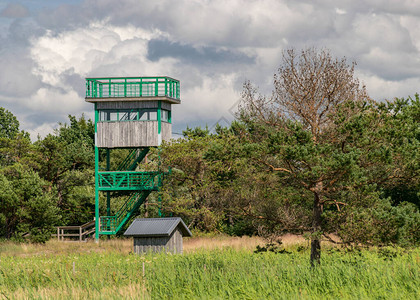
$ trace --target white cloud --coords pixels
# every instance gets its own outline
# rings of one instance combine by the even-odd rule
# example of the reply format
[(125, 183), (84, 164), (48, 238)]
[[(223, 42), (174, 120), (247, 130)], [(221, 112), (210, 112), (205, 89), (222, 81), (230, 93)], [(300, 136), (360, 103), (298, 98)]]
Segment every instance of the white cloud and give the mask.
[(347, 13), (346, 10), (344, 10), (339, 8), (335, 8), (335, 12), (340, 15), (343, 15)]
[(0, 16), (2, 17), (11, 18), (23, 18), (28, 16), (29, 14), (29, 10), (24, 6), (20, 4), (16, 3), (10, 3), (0, 12)]
[(147, 53), (147, 41), (154, 37), (160, 36), (159, 32), (151, 32), (138, 28), (132, 26), (120, 27), (109, 25), (105, 22), (90, 24), (88, 28), (79, 28), (74, 30), (62, 32), (58, 35), (49, 30), (44, 36), (37, 38), (32, 41), (31, 55), (37, 65), (33, 73), (41, 76), (44, 82), (53, 85), (62, 84), (59, 80), (59, 75), (67, 70), (71, 69), (81, 76), (86, 76), (94, 70), (104, 64), (115, 64), (124, 56), (145, 56)]
[(14, 97), (29, 96), (35, 92), (41, 87), (41, 79), (29, 71), (33, 64), (32, 60), (28, 56), (27, 51), (19, 50), (9, 51), (1, 51), (0, 60), (0, 97), (12, 97), (12, 102)]
[(23, 123), (20, 125), (26, 127), (31, 128), (26, 131), (30, 134), (30, 136), (32, 141), (35, 141), (39, 139), (37, 138), (43, 138), (54, 131), (52, 130), (58, 128), (58, 123), (54, 122), (50, 122), (52, 123), (44, 123), (38, 126), (35, 125), (31, 123), (29, 124)]
[(26, 106), (28, 108), (42, 114), (49, 114), (53, 113), (62, 114), (74, 114), (79, 113), (82, 109), (86, 108), (83, 101), (79, 101), (83, 99), (81, 99), (74, 90), (64, 91), (63, 92), (57, 89), (47, 88), (41, 88), (27, 101)]
[[(147, 59), (147, 43), (151, 38), (168, 37), (164, 33), (157, 31), (147, 31), (130, 26), (126, 28), (109, 25), (105, 23), (93, 23), (87, 28), (65, 31), (58, 34), (50, 32), (32, 41), (31, 55), (36, 65), (32, 72), (41, 78), (46, 87), (38, 90), (31, 98), (27, 108), (41, 112), (64, 114), (64, 113), (73, 114), (87, 109), (84, 100), (77, 93), (74, 86), (67, 83), (64, 73), (69, 72), (85, 77), (168, 75), (174, 77), (178, 75), (186, 80), (193, 74), (200, 77), (200, 81), (191, 88), (181, 90), (182, 106), (174, 108), (174, 121), (179, 120), (185, 123), (198, 120), (212, 120), (229, 114), (228, 109), (239, 99), (239, 93), (234, 87), (237, 76), (235, 72), (221, 73), (216, 77), (212, 77), (203, 70), (190, 66), (188, 71), (179, 72), (180, 62), (173, 58), (162, 58), (153, 62)], [(45, 127), (40, 127), (45, 133)]]
[[(57, 122), (68, 114), (79, 115), (84, 111), (92, 109), (91, 105), (87, 104), (80, 95), (80, 90), (84, 89), (83, 77), (106, 76), (131, 76), (155, 74), (162, 74), (173, 68), (174, 60), (170, 58), (154, 63), (147, 60), (147, 43), (151, 38), (155, 38), (161, 35), (158, 31), (149, 31), (131, 26), (121, 27), (110, 25), (104, 22), (91, 24), (86, 28), (79, 28), (62, 32), (58, 34), (49, 30), (42, 36), (32, 39), (30, 55), (34, 63), (30, 73), (40, 79), (41, 85), (27, 98), (14, 99), (36, 114), (55, 114), (62, 117)], [(52, 130), (51, 124), (38, 126), (29, 122), (23, 123), (38, 127), (29, 130), (33, 139), (37, 134), (36, 130), (41, 130), (40, 134), (44, 135), (48, 126)], [(68, 76), (75, 76), (81, 79), (75, 82), (68, 80)]]
[(402, 27), (406, 29), (407, 33), (408, 33), (413, 44), (416, 48), (416, 52), (420, 52), (420, 18), (412, 16), (407, 15), (405, 16), (401, 16), (400, 19), (400, 23)]
[(366, 74), (362, 72), (358, 72), (357, 74), (364, 84), (366, 84), (369, 95), (375, 95), (374, 99), (378, 101), (391, 100), (395, 98), (405, 98), (419, 92), (420, 82), (420, 78), (409, 78), (404, 80), (398, 81), (387, 80), (371, 74)]
[[(0, 105), (14, 106), (24, 129), (31, 131), (33, 137), (38, 129), (44, 133), (56, 123), (66, 121), (66, 114), (92, 113), (92, 106), (84, 102), (84, 77), (167, 75), (181, 80), (182, 104), (174, 107), (174, 122), (191, 123), (204, 122), (209, 124), (229, 115), (228, 109), (239, 99), (242, 81), (248, 79), (260, 86), (262, 92), (270, 92), (272, 84), (272, 76), (281, 62), (281, 51), (287, 47), (303, 48), (313, 46), (330, 48), (334, 55), (356, 61), (359, 78), (366, 83), (370, 95), (376, 99), (407, 96), (416, 92), (420, 79), (420, 6), (414, 1), (349, 0), (337, 2), (332, 0), (252, 0), (212, 1), (168, 0), (139, 2), (135, 0), (86, 0), (81, 3), (42, 10), (37, 17), (21, 19), (28, 21), (10, 25), (0, 44)], [(154, 45), (173, 45), (165, 51), (156, 51), (154, 58), (149, 55), (151, 41), (165, 41)], [(47, 121), (42, 119), (43, 114), (49, 114)], [(171, 55), (170, 50), (183, 52)]]
[(234, 73), (233, 73), (211, 78), (206, 76), (203, 79), (202, 84), (186, 91), (181, 94), (182, 100), (181, 105), (175, 105), (173, 114), (174, 122), (179, 121), (185, 123), (200, 120), (207, 123), (214, 122), (223, 117), (231, 117), (229, 110), (239, 99), (240, 95), (238, 91), (234, 88), (235, 80), (237, 75)]

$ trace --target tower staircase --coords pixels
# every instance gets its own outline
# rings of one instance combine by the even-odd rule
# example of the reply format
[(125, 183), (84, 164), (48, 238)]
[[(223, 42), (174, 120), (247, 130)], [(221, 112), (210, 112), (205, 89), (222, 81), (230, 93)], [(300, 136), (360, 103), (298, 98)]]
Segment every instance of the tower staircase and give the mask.
[(149, 151), (149, 147), (132, 149), (123, 162), (119, 165), (115, 171), (98, 171), (98, 179), (99, 183), (98, 188), (99, 191), (111, 193), (117, 195), (125, 194), (126, 197), (124, 202), (114, 215), (99, 216), (99, 234), (104, 235), (114, 235), (118, 233), (136, 213), (140, 206), (144, 203), (151, 192), (158, 191), (162, 183), (165, 173), (160, 171), (136, 171), (138, 165), (146, 156)]
[(149, 147), (145, 147), (145, 148), (136, 149), (132, 149), (125, 159), (117, 168), (118, 171), (128, 170), (129, 171), (134, 171), (139, 163), (145, 158), (148, 153), (150, 149)]

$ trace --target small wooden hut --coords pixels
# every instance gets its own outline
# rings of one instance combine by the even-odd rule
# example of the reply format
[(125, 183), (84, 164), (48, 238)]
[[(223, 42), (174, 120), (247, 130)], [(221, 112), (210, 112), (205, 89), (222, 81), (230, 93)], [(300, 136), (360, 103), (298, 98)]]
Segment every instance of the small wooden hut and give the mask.
[(150, 252), (161, 252), (182, 253), (183, 249), (183, 236), (192, 236), (192, 234), (180, 217), (172, 217), (170, 218), (139, 218), (135, 219), (125, 232), (123, 236), (133, 236), (133, 248), (135, 253), (140, 254)]

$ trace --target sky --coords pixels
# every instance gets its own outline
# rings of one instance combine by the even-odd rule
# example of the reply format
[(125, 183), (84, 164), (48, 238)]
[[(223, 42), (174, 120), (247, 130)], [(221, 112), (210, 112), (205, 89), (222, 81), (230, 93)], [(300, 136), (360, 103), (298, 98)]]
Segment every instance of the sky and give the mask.
[(249, 80), (267, 94), (271, 93), (274, 75), (281, 63), (283, 50), (291, 48), (298, 50), (313, 47), (329, 49), (334, 56), (357, 62), (356, 76), (364, 83), (371, 98), (378, 100), (412, 96), (420, 90), (420, 0), (258, 0), (161, 0), (26, 0), (0, 1), (0, 106), (10, 111), (18, 118), (22, 129), (30, 133), (33, 140), (44, 137), (68, 119), (68, 115), (93, 117), (93, 105), (84, 101), (85, 77), (170, 76), (181, 81), (181, 105), (173, 105), (173, 132), (180, 133), (187, 127), (202, 126), (214, 127), (217, 122), (225, 126), (231, 121), (245, 81)]

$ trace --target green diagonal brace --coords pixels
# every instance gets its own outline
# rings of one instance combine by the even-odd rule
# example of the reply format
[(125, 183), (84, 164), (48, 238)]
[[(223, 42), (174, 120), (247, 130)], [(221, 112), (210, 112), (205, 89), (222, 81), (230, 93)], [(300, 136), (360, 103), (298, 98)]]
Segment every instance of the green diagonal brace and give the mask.
[(146, 148), (142, 148), (138, 156), (137, 157), (133, 162), (128, 169), (130, 171), (134, 171), (136, 168), (138, 163), (142, 161), (145, 157), (149, 151), (151, 149), (148, 147), (144, 147)]
[(120, 177), (122, 178), (113, 186), (117, 187), (121, 187), (120, 186), (125, 179), (127, 179), (127, 184), (129, 187), (129, 175), (127, 174), (124, 175)]
[(133, 207), (127, 214), (126, 216), (120, 223), (117, 227), (115, 231), (115, 234), (119, 232), (124, 225), (125, 225), (138, 209), (139, 208), (141, 204), (143, 204), (146, 199), (150, 193), (150, 191), (143, 191), (141, 196), (140, 198)]
[(119, 171), (123, 171), (127, 170), (127, 168), (130, 163), (130, 162), (136, 154), (137, 150), (138, 149), (133, 149), (127, 156), (122, 163), (118, 166), (116, 170)]

